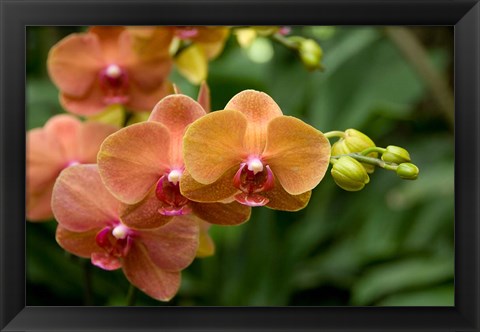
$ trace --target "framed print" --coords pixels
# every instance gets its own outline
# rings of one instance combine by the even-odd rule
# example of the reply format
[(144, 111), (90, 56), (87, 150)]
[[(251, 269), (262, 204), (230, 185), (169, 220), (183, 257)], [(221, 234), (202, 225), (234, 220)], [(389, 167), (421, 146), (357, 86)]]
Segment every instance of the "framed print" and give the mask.
[(224, 1), (0, 1), (1, 8), (1, 136), (1, 231), (1, 331), (89, 330), (294, 330), (479, 331), (478, 160), (480, 7), (477, 1), (383, 1), (228, 2)]

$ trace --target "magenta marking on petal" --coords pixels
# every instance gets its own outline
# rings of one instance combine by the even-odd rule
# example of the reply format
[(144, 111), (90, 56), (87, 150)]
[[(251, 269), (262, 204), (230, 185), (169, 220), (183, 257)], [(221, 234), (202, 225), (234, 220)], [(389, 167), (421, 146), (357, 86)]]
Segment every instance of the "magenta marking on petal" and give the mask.
[(240, 167), (236, 173), (233, 179), (233, 185), (237, 188), (241, 189), (242, 183), (241, 176), (243, 172), (246, 165), (246, 163), (242, 163), (241, 165), (240, 163)]
[(158, 200), (163, 201), (166, 199), (163, 188), (164, 186), (163, 184), (165, 180), (165, 175), (164, 175), (158, 180), (156, 188), (155, 193)]
[(107, 246), (110, 244), (109, 239), (109, 233), (111, 232), (112, 228), (109, 226), (108, 226), (104, 228), (96, 235), (96, 243), (102, 248)]
[(122, 252), (123, 257), (125, 257), (128, 253), (131, 247), (133, 242), (133, 238), (131, 236), (127, 236), (126, 240), (126, 244), (123, 249)]
[(275, 182), (275, 178), (268, 164), (266, 167), (267, 175), (267, 177), (263, 187), (263, 191), (268, 191), (274, 188)]
[(269, 199), (260, 195), (256, 194), (251, 194), (241, 193), (234, 196), (235, 199), (238, 203), (252, 207), (263, 206), (265, 206), (269, 201)]

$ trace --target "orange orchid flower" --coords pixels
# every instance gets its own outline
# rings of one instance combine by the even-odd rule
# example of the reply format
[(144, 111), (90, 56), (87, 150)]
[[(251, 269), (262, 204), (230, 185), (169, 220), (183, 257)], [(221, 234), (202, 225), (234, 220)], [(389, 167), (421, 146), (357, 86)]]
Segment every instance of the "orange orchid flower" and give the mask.
[(103, 184), (99, 175), (97, 165), (78, 165), (64, 170), (58, 178), (53, 191), (52, 206), (58, 225), (56, 233), (56, 240), (65, 250), (81, 257), (90, 258), (93, 264), (105, 270), (113, 270), (122, 268), (126, 277), (131, 283), (150, 296), (161, 301), (168, 301), (178, 292), (181, 279), (181, 271), (193, 261), (198, 247), (199, 226), (187, 216), (177, 217), (168, 224), (162, 227), (145, 230), (136, 229), (124, 224), (119, 214), (121, 203), (113, 197)]
[(26, 157), (27, 199), (27, 219), (31, 221), (39, 221), (51, 219), (53, 215), (51, 209), (51, 194), (55, 180), (62, 170), (66, 167), (80, 163), (94, 163), (101, 144), (106, 137), (116, 131), (118, 128), (105, 124), (93, 122), (82, 122), (73, 116), (64, 114), (52, 117), (43, 128), (35, 128), (27, 132)]
[(80, 33), (69, 35), (50, 49), (47, 63), (50, 77), (60, 90), (60, 101), (63, 107), (70, 112), (81, 115), (93, 115), (101, 112), (111, 105), (120, 104), (133, 111), (147, 111), (152, 109), (156, 102), (169, 93), (170, 86), (166, 79), (170, 72), (173, 63), (168, 52), (173, 35), (171, 28), (156, 29), (149, 35), (135, 33), (124, 27), (92, 27), (85, 33)]
[(230, 31), (228, 27), (214, 26), (187, 26), (183, 27), (174, 27), (174, 36), (182, 40), (189, 40), (203, 48), (205, 51), (208, 59), (212, 59), (218, 56), (223, 49), (225, 43)]
[(281, 110), (271, 97), (264, 93), (252, 90), (246, 90), (233, 97), (223, 110), (211, 113), (197, 120), (187, 129), (184, 139), (184, 157), (186, 169), (181, 180), (181, 193), (189, 199), (200, 202), (209, 202), (235, 200), (240, 203), (249, 206), (266, 206), (275, 209), (291, 211), (302, 209), (308, 203), (312, 190), (322, 179), (329, 165), (330, 153), (330, 145), (327, 139), (321, 132), (296, 118), (283, 115)]
[(186, 95), (175, 94), (166, 97), (159, 102), (153, 110), (148, 121), (132, 125), (122, 129), (108, 137), (102, 145), (98, 157), (98, 162), (100, 174), (106, 186), (116, 198), (125, 203), (121, 213), (123, 222), (131, 227), (144, 228), (157, 227), (170, 221), (173, 216), (193, 214), (200, 219), (214, 224), (229, 225), (239, 224), (247, 220), (250, 215), (250, 210), (235, 202), (228, 204), (216, 203), (204, 204), (191, 201), (182, 195), (179, 190), (184, 166), (182, 148), (185, 129), (193, 122), (206, 114), (201, 105)]
[(175, 59), (175, 63), (180, 73), (192, 83), (197, 85), (207, 78), (208, 72), (208, 62), (216, 58), (223, 50), (230, 32), (228, 27), (189, 26), (185, 27), (173, 27), (173, 32), (176, 39), (182, 41), (191, 42), (191, 44), (181, 50)]

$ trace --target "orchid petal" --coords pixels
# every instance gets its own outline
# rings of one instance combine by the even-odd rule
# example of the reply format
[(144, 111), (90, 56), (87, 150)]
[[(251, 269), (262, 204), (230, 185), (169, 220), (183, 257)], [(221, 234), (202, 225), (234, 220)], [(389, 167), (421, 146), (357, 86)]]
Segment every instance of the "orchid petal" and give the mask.
[(38, 128), (28, 131), (26, 141), (26, 165), (27, 191), (32, 192), (42, 190), (51, 183), (53, 182), (63, 168), (66, 159), (61, 152), (62, 150), (58, 140), (54, 137), (48, 135), (43, 128)]
[(225, 27), (213, 26), (199, 26), (194, 28), (197, 30), (197, 35), (191, 38), (194, 42), (199, 43), (217, 43), (225, 41), (229, 34), (229, 28)]
[(176, 94), (163, 98), (154, 108), (150, 116), (149, 121), (153, 121), (160, 122), (168, 128), (171, 136), (171, 159), (173, 167), (183, 167), (182, 149), (183, 137), (187, 126), (199, 118), (206, 114), (201, 105), (189, 97), (184, 95)]
[(51, 140), (58, 140), (60, 150), (65, 162), (78, 157), (79, 143), (79, 133), (83, 123), (75, 117), (67, 114), (60, 114), (50, 119), (44, 126), (44, 130)]
[(69, 95), (76, 97), (81, 97), (85, 95), (93, 83), (97, 78), (98, 73), (103, 64), (102, 50), (98, 38), (93, 34), (73, 34), (68, 36), (51, 48), (48, 56), (47, 65), (49, 74), (54, 83), (59, 87), (59, 89)]
[(120, 41), (120, 49), (124, 52), (123, 57), (121, 62), (127, 70), (132, 81), (143, 91), (152, 91), (158, 88), (159, 83), (163, 81), (168, 77), (173, 65), (173, 61), (169, 54), (169, 46), (172, 40), (173, 36), (171, 29), (162, 27), (150, 28), (150, 34), (145, 34), (139, 33), (138, 28), (129, 28), (127, 34), (121, 36)]
[(114, 63), (118, 61), (121, 56), (119, 52), (119, 40), (122, 36), (126, 36), (128, 34), (125, 27), (119, 26), (95, 26), (89, 28), (88, 33), (95, 35), (98, 39), (100, 43), (104, 60), (107, 64), (110, 62)]
[(95, 240), (96, 235), (100, 229), (96, 228), (89, 231), (83, 232), (73, 232), (58, 224), (56, 232), (56, 240), (59, 245), (64, 249), (69, 252), (80, 257), (87, 258), (91, 257), (92, 253), (104, 251), (98, 246)]
[(137, 85), (133, 84), (130, 85), (129, 94), (129, 101), (124, 105), (135, 112), (143, 112), (147, 111), (150, 112), (157, 102), (163, 98), (171, 93), (171, 86), (170, 82), (166, 81), (161, 81), (157, 83), (157, 88), (153, 90), (148, 90), (148, 91), (140, 89)]
[(118, 216), (119, 202), (107, 191), (102, 182), (96, 165), (76, 165), (68, 168), (62, 171), (55, 184), (52, 196), (52, 209), (56, 218), (60, 225), (72, 231), (82, 232), (97, 228), (118, 220)]
[(261, 195), (267, 198), (270, 201), (265, 205), (268, 207), (276, 210), (289, 211), (297, 211), (302, 209), (306, 207), (310, 199), (311, 191), (306, 192), (298, 195), (292, 195), (286, 192), (277, 181), (275, 188), (270, 191), (262, 192)]
[(138, 232), (138, 240), (144, 244), (153, 263), (163, 270), (170, 271), (179, 271), (187, 267), (194, 259), (198, 246), (199, 225), (198, 220), (195, 216), (189, 215), (187, 216), (176, 216), (167, 224), (161, 227), (154, 229), (142, 230)]
[(203, 184), (211, 184), (221, 177), (224, 173), (232, 167), (241, 163), (243, 158), (246, 157), (243, 147), (243, 141), (245, 134), (247, 123), (245, 116), (239, 112), (235, 111), (219, 111), (205, 115), (190, 125), (185, 133), (183, 150), (185, 166), (188, 171), (195, 180)]
[(210, 113), (211, 111), (211, 99), (210, 90), (208, 84), (204, 81), (203, 81), (200, 86), (199, 93), (198, 91), (197, 101), (202, 107), (205, 111), (206, 113)]
[(99, 150), (102, 143), (107, 137), (117, 131), (118, 127), (111, 125), (102, 123), (92, 122), (87, 122), (82, 125), (79, 131), (78, 139), (79, 143), (78, 155), (79, 159), (82, 163), (96, 163)]
[(84, 95), (79, 97), (65, 93), (61, 92), (59, 96), (59, 101), (62, 107), (69, 112), (74, 114), (88, 116), (97, 114), (102, 112), (106, 110), (109, 105), (104, 101), (104, 96), (100, 87), (98, 81), (95, 81), (90, 89)]
[(222, 39), (217, 41), (211, 42), (197, 42), (197, 45), (202, 48), (203, 51), (206, 55), (208, 60), (212, 60), (219, 56), (223, 50), (225, 46), (226, 40), (229, 34), (229, 30), (225, 28), (225, 30), (220, 37)]
[(193, 44), (185, 49), (176, 57), (175, 62), (177, 68), (180, 73), (189, 81), (193, 84), (198, 85), (207, 78), (208, 72), (208, 59), (206, 53), (199, 45)]
[(251, 154), (255, 154), (260, 155), (264, 149), (267, 137), (267, 127), (269, 122), (274, 118), (282, 116), (282, 111), (272, 98), (265, 93), (252, 90), (244, 90), (236, 95), (229, 101), (225, 107), (225, 110), (232, 110), (241, 112), (246, 118), (248, 122), (247, 131), (245, 137), (245, 149)]
[(204, 110), (200, 104), (188, 96), (179, 94), (175, 94), (163, 98), (154, 108), (150, 116), (149, 121), (155, 121), (161, 123), (167, 127), (172, 135), (183, 135), (187, 126), (205, 114)]
[(109, 136), (102, 145), (98, 157), (98, 162), (100, 174), (106, 186), (118, 200), (128, 204), (134, 204), (142, 200), (147, 194), (152, 187), (169, 167), (169, 152), (170, 138), (168, 130), (162, 124), (154, 122), (145, 122), (132, 125), (124, 128)]
[(220, 203), (201, 203), (191, 202), (190, 205), (192, 208), (192, 212), (201, 219), (209, 223), (220, 225), (238, 225), (243, 223), (247, 221), (250, 217), (251, 212), (251, 208), (247, 206), (234, 202), (228, 204)]
[(47, 185), (47, 187), (42, 190), (35, 192), (31, 192), (27, 189), (26, 208), (26, 219), (33, 222), (38, 221), (43, 221), (48, 220), (53, 218), (53, 213), (51, 207), (51, 197), (53, 189), (54, 180), (55, 178), (51, 179), (51, 183)]
[(92, 264), (105, 270), (110, 271), (118, 269), (122, 266), (121, 262), (118, 258), (108, 254), (109, 253), (103, 252), (94, 252), (91, 256), (91, 260)]
[(119, 211), (120, 217), (122, 221), (125, 225), (136, 229), (153, 228), (157, 228), (165, 224), (170, 221), (172, 217), (162, 215), (157, 211), (163, 206), (162, 202), (158, 200), (155, 194), (155, 187), (152, 188), (148, 195), (141, 201), (133, 205), (122, 204)]
[(129, 281), (143, 292), (156, 299), (162, 301), (168, 301), (176, 294), (180, 286), (181, 277), (180, 272), (167, 272), (158, 267), (151, 259), (146, 248), (141, 244), (134, 242), (128, 254), (124, 259), (123, 268), (125, 275)]
[(236, 165), (228, 170), (216, 181), (207, 185), (202, 184), (194, 180), (187, 170), (185, 170), (180, 181), (180, 190), (182, 195), (193, 201), (209, 203), (223, 201), (230, 198), (238, 192), (237, 188), (233, 186), (233, 178), (238, 168)]
[(289, 193), (293, 195), (297, 195), (313, 189), (323, 178), (329, 165), (330, 153), (330, 145), (328, 139), (318, 130), (298, 119), (293, 117), (283, 116), (274, 119), (269, 123), (267, 143), (263, 157), (284, 189)]

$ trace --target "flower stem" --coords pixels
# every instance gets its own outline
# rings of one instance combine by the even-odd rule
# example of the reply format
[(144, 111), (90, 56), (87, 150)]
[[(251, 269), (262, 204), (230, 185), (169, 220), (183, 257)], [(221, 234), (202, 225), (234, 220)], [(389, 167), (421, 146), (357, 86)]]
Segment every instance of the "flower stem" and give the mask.
[(342, 131), (331, 131), (323, 134), (327, 138), (339, 137), (341, 138), (345, 137), (345, 133)]
[(127, 295), (126, 300), (126, 305), (129, 306), (134, 306), (136, 295), (136, 287), (132, 284), (130, 284)]
[(272, 35), (272, 39), (288, 48), (289, 48), (293, 50), (298, 51), (298, 47), (299, 47), (298, 43), (290, 40), (282, 35), (278, 33), (276, 33)]
[(398, 166), (395, 164), (391, 164), (379, 159), (370, 157), (364, 156), (358, 153), (349, 153), (351, 154), (347, 154), (335, 156), (331, 157), (330, 161), (332, 164), (336, 162), (336, 160), (344, 156), (349, 156), (355, 159), (360, 162), (380, 167), (384, 169), (389, 170), (395, 171), (396, 170)]
[(377, 152), (381, 154), (383, 154), (386, 150), (385, 148), (377, 147), (371, 147), (366, 149), (359, 153), (362, 154), (360, 155), (366, 156), (371, 153), (373, 152)]

